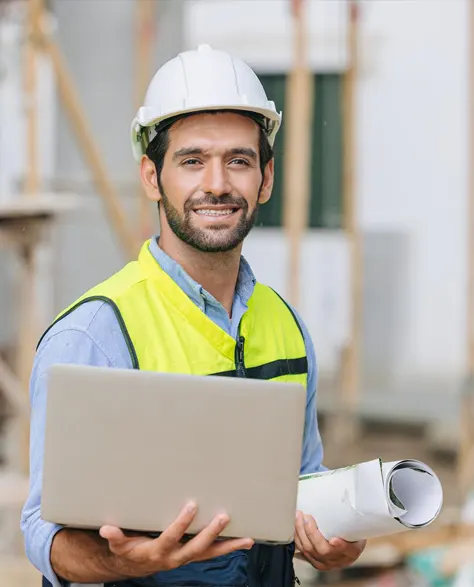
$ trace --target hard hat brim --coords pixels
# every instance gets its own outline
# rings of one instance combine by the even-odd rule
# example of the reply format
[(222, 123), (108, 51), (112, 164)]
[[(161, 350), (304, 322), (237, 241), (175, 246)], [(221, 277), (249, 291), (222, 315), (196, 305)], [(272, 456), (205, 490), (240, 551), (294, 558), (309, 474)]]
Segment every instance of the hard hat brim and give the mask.
[(267, 134), (267, 138), (271, 146), (273, 146), (276, 135), (281, 125), (282, 113), (272, 109), (252, 106), (221, 104), (185, 108), (179, 111), (175, 111), (162, 115), (157, 115), (153, 113), (147, 108), (140, 108), (131, 124), (131, 144), (133, 155), (138, 164), (145, 153), (148, 142), (148, 131), (168, 119), (179, 117), (188, 114), (195, 114), (213, 111), (222, 110), (241, 111), (260, 115), (269, 122), (269, 128)]

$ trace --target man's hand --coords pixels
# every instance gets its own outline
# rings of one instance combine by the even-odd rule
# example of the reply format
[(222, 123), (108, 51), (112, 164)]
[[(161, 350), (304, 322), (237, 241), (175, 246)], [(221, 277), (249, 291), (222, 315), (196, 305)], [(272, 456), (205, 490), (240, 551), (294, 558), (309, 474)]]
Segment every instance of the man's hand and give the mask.
[(353, 543), (337, 538), (327, 541), (318, 529), (314, 518), (298, 511), (296, 516), (295, 533), (295, 543), (302, 556), (318, 570), (325, 571), (340, 569), (349, 566), (357, 560), (365, 548), (366, 542), (365, 540), (358, 541)]
[(182, 539), (196, 515), (197, 509), (195, 504), (189, 504), (183, 510), (175, 521), (157, 538), (141, 536), (128, 537), (118, 528), (110, 526), (105, 526), (100, 529), (100, 536), (108, 541), (109, 547), (114, 556), (113, 567), (120, 570), (120, 574), (130, 577), (144, 577), (161, 571), (173, 569), (192, 562), (210, 559), (238, 550), (251, 548), (254, 543), (252, 539), (242, 539), (216, 540), (230, 521), (227, 515), (216, 516), (208, 526), (191, 539), (183, 542)]

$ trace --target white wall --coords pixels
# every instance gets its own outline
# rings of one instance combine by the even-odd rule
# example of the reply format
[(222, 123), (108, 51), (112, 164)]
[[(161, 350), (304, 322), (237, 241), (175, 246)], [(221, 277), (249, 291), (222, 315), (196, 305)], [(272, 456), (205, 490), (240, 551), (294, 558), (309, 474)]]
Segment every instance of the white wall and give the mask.
[[(201, 43), (207, 43), (235, 54), (260, 71), (281, 71), (290, 67), (292, 51), (291, 0), (187, 0), (185, 8), (185, 48), (194, 48)], [(346, 34), (346, 4), (344, 0), (340, 2), (329, 1), (325, 2), (305, 0), (307, 2), (309, 54), (310, 65), (317, 70), (341, 70), (346, 62), (346, 52), (343, 40)]]
[(383, 39), (377, 59), (372, 59), (372, 69), (360, 83), (358, 131), (360, 219), (366, 229), (394, 229), (406, 231), (410, 244), (409, 311), (410, 327), (404, 350), (404, 370), (429, 375), (458, 373), (465, 365), (467, 171), (468, 76), (467, 51), (468, 38), (467, 23), (468, 2), (464, 0), (432, 0), (428, 2), (418, 1), (371, 3), (365, 7), (364, 34), (383, 33)]
[[(398, 283), (400, 307), (395, 312), (404, 319), (398, 333), (383, 332), (383, 324), (372, 325), (382, 339), (392, 335), (397, 341), (395, 364), (399, 377), (447, 377), (459, 375), (465, 364), (466, 278), (467, 144), (467, 45), (468, 41), (467, 18), (468, 0), (414, 0), (403, 2), (363, 2), (361, 13), (362, 74), (358, 90), (357, 154), (357, 183), (359, 219), (365, 232), (400, 236), (400, 261), (404, 266), (400, 274), (409, 276)], [(251, 0), (251, 19), (248, 0), (186, 1), (185, 46), (190, 48), (204, 42), (237, 54), (261, 71), (283, 71), (288, 68), (291, 43), (291, 32), (287, 1)], [(340, 238), (317, 234), (307, 237), (311, 243), (304, 252), (309, 264), (304, 276), (306, 293), (316, 288), (317, 296), (330, 300), (332, 310), (330, 324), (323, 322), (328, 316), (321, 305), (317, 310), (307, 298), (300, 308), (312, 331), (323, 368), (333, 364), (335, 350), (344, 338), (347, 294), (346, 258)], [(311, 62), (314, 69), (334, 71), (344, 68), (345, 3), (320, 0), (307, 0), (309, 28), (311, 32)], [(256, 233), (249, 241), (249, 256), (267, 282), (285, 288), (281, 262), (285, 254), (283, 235)], [(331, 276), (326, 287), (321, 283), (328, 278), (328, 270)], [(266, 254), (275, 247), (279, 254)], [(365, 316), (366, 325), (372, 317)]]

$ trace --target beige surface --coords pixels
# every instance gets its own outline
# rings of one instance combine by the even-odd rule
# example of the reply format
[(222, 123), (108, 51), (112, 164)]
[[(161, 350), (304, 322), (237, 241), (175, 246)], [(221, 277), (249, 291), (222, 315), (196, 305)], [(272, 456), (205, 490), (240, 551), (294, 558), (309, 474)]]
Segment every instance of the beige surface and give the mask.
[(21, 506), (26, 500), (29, 489), (29, 480), (27, 477), (11, 472), (0, 472), (0, 505), (3, 507)]
[(4, 556), (0, 558), (0, 585), (6, 587), (40, 587), (41, 583), (41, 577), (34, 567), (28, 563), (26, 559), (20, 556), (16, 557), (8, 557)]

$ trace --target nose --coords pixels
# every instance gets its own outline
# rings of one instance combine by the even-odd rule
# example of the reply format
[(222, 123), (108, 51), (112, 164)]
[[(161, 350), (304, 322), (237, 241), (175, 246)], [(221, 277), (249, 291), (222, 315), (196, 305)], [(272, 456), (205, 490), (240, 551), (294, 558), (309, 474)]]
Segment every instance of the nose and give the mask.
[(216, 158), (209, 160), (205, 166), (203, 175), (201, 189), (206, 193), (210, 193), (216, 196), (222, 196), (231, 192), (231, 187), (227, 171), (224, 163)]

